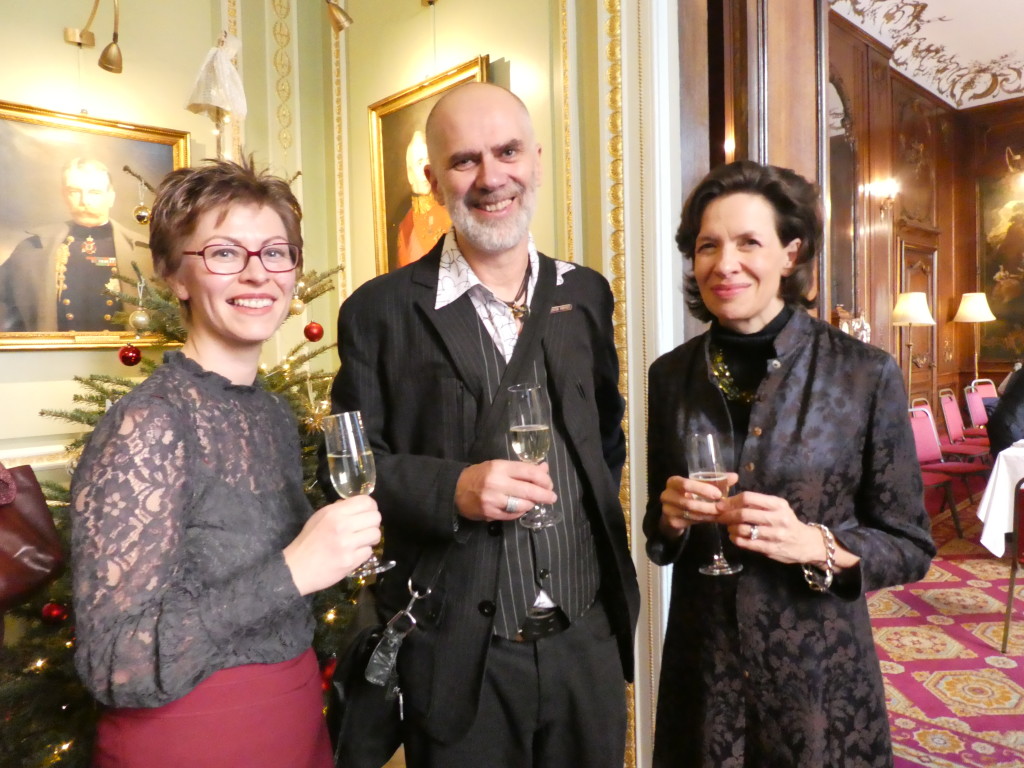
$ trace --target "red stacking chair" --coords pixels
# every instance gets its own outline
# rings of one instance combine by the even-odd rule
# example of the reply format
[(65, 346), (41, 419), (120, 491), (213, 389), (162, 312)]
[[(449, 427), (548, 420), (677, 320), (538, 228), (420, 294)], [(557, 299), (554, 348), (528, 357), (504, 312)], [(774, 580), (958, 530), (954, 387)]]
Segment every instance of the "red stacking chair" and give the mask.
[(985, 410), (982, 395), (974, 385), (969, 385), (964, 389), (968, 412), (971, 418), (972, 424), (975, 428), (983, 427), (987, 424), (988, 416)]
[(945, 460), (930, 412), (922, 408), (910, 408), (908, 412), (914, 437), (917, 455), (922, 471), (936, 472), (946, 475), (960, 478), (967, 490), (969, 498), (973, 504), (973, 495), (968, 480), (969, 476), (987, 477), (990, 469), (987, 465), (975, 462), (953, 461)]
[[(966, 437), (987, 437), (987, 430), (984, 426), (980, 427), (968, 426), (965, 425), (963, 430)], [(940, 398), (944, 395), (949, 395), (955, 403), (957, 400), (957, 396), (955, 392), (952, 388), (941, 388), (938, 393)]]
[[(988, 447), (968, 444), (966, 442), (956, 443), (940, 437), (936, 427), (935, 436), (939, 442), (942, 453), (960, 459), (968, 460), (979, 459), (986, 463), (991, 463), (991, 455)], [(931, 424), (935, 429), (935, 419), (926, 398), (915, 398), (914, 403), (922, 402), (922, 405), (913, 405), (911, 406), (927, 412)]]
[(990, 379), (976, 379), (971, 382), (971, 385), (975, 387), (981, 395), (982, 398), (998, 398), (998, 391), (994, 382)]
[[(927, 471), (921, 471), (922, 479), (925, 490), (936, 488), (941, 488), (943, 492), (943, 506), (948, 506), (954, 523), (958, 538), (963, 538), (961, 523), (959, 517), (952, 486), (952, 478), (948, 475), (939, 472)], [(939, 511), (941, 512), (942, 508), (941, 505)]]
[(1013, 525), (1010, 544), (1010, 577), (1004, 626), (1004, 636), (1001, 650), (1005, 654), (1007, 650), (1013, 603), (1015, 598), (1014, 591), (1018, 564), (1024, 564), (1024, 539), (1021, 535), (1021, 529), (1024, 525), (1024, 478), (1017, 483), (1014, 495)]
[(990, 444), (988, 437), (968, 437), (965, 432), (962, 416), (955, 398), (952, 393), (946, 394), (940, 394), (940, 403), (950, 444), (954, 445), (961, 444), (978, 445), (988, 449)]

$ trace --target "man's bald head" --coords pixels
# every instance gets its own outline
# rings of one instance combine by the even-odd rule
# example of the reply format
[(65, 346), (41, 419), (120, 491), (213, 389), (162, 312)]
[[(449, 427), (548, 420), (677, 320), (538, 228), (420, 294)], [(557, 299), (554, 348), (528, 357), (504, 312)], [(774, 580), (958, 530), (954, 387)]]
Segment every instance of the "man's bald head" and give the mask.
[(474, 82), (460, 85), (442, 95), (432, 108), (426, 121), (425, 130), (428, 152), (431, 164), (436, 165), (441, 159), (436, 155), (440, 142), (447, 131), (455, 124), (462, 122), (466, 116), (488, 110), (503, 113), (505, 117), (521, 121), (521, 125), (525, 132), (524, 137), (535, 143), (532, 121), (527, 108), (520, 98), (504, 87), (491, 83)]
[(498, 255), (513, 252), (525, 258), (531, 220), (541, 177), (541, 149), (536, 139), (528, 111), (521, 100), (505, 88), (491, 84), (472, 82), (445, 93), (431, 111), (425, 127), (429, 161), (424, 171), (436, 199), (447, 208), (457, 234), (463, 254)]

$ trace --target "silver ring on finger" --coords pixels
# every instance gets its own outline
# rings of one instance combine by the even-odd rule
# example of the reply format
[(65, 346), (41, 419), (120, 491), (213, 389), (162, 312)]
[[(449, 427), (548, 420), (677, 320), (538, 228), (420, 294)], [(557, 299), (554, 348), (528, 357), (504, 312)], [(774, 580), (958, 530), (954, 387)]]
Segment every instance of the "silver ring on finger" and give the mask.
[(688, 510), (684, 510), (682, 513), (682, 517), (686, 520), (692, 522), (694, 519), (690, 512)]
[(520, 500), (518, 498), (508, 494), (507, 501), (505, 507), (505, 511), (510, 514), (516, 514), (518, 510)]
[(750, 530), (749, 537), (751, 541), (759, 539), (759, 527), (755, 524), (750, 525)]

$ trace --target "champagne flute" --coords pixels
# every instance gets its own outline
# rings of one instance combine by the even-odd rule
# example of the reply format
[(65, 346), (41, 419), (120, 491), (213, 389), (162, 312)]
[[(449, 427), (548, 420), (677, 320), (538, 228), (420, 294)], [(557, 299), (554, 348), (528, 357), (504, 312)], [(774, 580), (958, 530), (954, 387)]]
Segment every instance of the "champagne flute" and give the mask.
[[(342, 500), (358, 495), (368, 495), (374, 490), (376, 477), (373, 453), (366, 441), (359, 410), (326, 416), (323, 420), (323, 424), (328, 462), (332, 484)], [(395, 561), (380, 561), (374, 553), (370, 558), (352, 572), (351, 577), (363, 579), (394, 567)]]
[[(695, 432), (687, 435), (685, 449), (689, 479), (718, 486), (724, 496), (728, 495), (728, 477), (727, 470), (715, 432)], [(742, 570), (742, 565), (729, 563), (725, 558), (721, 536), (721, 525), (713, 523), (713, 535), (714, 549), (711, 563), (698, 567), (701, 574), (717, 576), (735, 574)], [(696, 497), (704, 501), (713, 501), (703, 497)]]
[[(509, 431), (513, 451), (521, 461), (533, 464), (539, 464), (545, 461), (551, 444), (550, 423), (546, 413), (546, 400), (542, 387), (534, 384), (517, 384), (509, 388), (510, 397), (509, 406)], [(517, 520), (525, 527), (535, 530), (553, 526), (561, 516), (549, 506), (537, 505)]]

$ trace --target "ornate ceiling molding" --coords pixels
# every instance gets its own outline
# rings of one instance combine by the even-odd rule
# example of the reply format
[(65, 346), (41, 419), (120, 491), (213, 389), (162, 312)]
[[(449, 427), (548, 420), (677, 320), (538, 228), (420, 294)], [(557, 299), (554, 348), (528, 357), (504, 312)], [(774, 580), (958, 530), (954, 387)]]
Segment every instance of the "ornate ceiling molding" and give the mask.
[[(931, 35), (936, 24), (955, 23), (962, 20), (935, 14), (929, 11), (930, 0), (829, 0), (831, 8), (893, 49), (892, 62), (894, 68), (959, 108), (1024, 95), (1024, 56), (1014, 51), (1002, 53), (987, 61), (966, 60), (943, 44), (936, 43)], [(969, 14), (969, 2), (961, 6)]]

